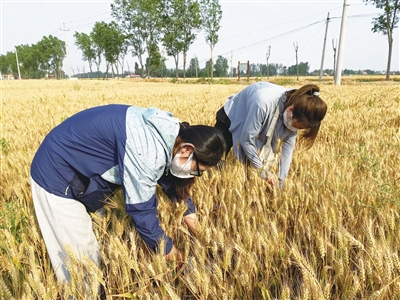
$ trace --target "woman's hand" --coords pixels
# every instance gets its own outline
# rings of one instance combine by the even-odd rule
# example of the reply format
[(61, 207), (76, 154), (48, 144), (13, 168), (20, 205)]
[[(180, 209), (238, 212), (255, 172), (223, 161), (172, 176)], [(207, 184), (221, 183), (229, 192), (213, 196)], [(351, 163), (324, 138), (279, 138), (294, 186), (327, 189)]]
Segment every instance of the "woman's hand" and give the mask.
[(267, 174), (272, 176), (268, 176), (267, 182), (273, 187), (275, 187), (277, 185), (277, 181), (274, 175), (269, 172), (268, 173), (270, 174)]
[(177, 266), (177, 269), (180, 270), (183, 266), (184, 265), (183, 261), (183, 257), (182, 255), (174, 245), (173, 244), (171, 251), (165, 256), (167, 260), (167, 261), (172, 262), (176, 262)]
[(195, 224), (197, 217), (195, 213), (191, 213), (183, 217), (184, 222), (185, 222), (193, 234), (196, 234), (196, 224)]
[(268, 171), (262, 171), (261, 176), (261, 178), (267, 182), (267, 183), (273, 187), (277, 186), (277, 180), (274, 174)]
[(172, 262), (176, 261), (177, 262), (182, 261), (183, 259), (182, 255), (174, 245), (173, 244), (171, 251), (165, 256), (167, 260), (167, 261)]

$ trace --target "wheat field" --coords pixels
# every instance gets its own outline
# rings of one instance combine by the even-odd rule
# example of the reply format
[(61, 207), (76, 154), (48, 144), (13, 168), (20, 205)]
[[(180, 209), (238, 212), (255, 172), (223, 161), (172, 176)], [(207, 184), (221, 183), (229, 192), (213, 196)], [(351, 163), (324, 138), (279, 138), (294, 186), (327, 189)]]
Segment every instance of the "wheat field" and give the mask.
[[(118, 192), (110, 201), (102, 218), (93, 214), (94, 229), (101, 247), (102, 267), (98, 270), (94, 265), (90, 282), (95, 300), (98, 284), (102, 284), (107, 299), (400, 299), (400, 80), (388, 82), (381, 81), (361, 82), (354, 79), (345, 81), (339, 86), (334, 86), (331, 79), (320, 82), (321, 96), (328, 104), (328, 112), (314, 146), (308, 151), (296, 147), (285, 189), (271, 192), (254, 171), (236, 162), (230, 153), (222, 170), (210, 170), (197, 180), (192, 193), (198, 216), (198, 235), (192, 236), (182, 220), (185, 206), (173, 203), (158, 189), (160, 221), (167, 234), (172, 237), (185, 259), (185, 267), (178, 271), (174, 263), (167, 263), (162, 255), (150, 253), (125, 214), (122, 196)], [(241, 90), (248, 83), (228, 82), (205, 84), (182, 82), (127, 80), (50, 81), (1, 81), (1, 137), (0, 268), (0, 299), (64, 299), (71, 294), (77, 299), (85, 298), (80, 292), (83, 280), (79, 261), (72, 261), (70, 268), (73, 280), (69, 286), (60, 286), (55, 279), (35, 217), (30, 191), (29, 171), (32, 158), (45, 135), (55, 126), (76, 112), (94, 106), (115, 103), (158, 108), (169, 111), (181, 120), (194, 124), (213, 125), (216, 113), (228, 96)], [(273, 79), (269, 81), (296, 88), (310, 81), (303, 77), (299, 82), (292, 79)]]

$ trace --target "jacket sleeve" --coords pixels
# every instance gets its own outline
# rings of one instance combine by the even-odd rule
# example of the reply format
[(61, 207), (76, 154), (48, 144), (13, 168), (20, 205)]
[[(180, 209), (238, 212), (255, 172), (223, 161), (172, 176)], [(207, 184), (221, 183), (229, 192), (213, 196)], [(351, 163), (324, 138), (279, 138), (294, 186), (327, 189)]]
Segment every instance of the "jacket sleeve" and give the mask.
[(296, 135), (292, 135), (292, 136), (285, 140), (282, 145), (282, 151), (279, 164), (279, 176), (278, 174), (279, 183), (280, 187), (283, 187), (285, 179), (287, 178), (292, 159), (292, 156), (296, 141)]
[(157, 215), (158, 213), (157, 208), (158, 204), (158, 200), (154, 194), (148, 201), (140, 203), (126, 205), (126, 213), (133, 217), (133, 223), (136, 229), (141, 237), (145, 242), (154, 252), (157, 251), (160, 240), (165, 239), (166, 241), (165, 254), (167, 254), (171, 251), (173, 243), (171, 238), (167, 236), (160, 226), (160, 223)]
[(119, 169), (123, 190), (126, 209), (126, 213), (132, 216), (134, 226), (142, 238), (153, 251), (157, 251), (160, 239), (164, 239), (167, 241), (165, 250), (166, 254), (170, 252), (172, 248), (172, 239), (168, 237), (160, 226), (157, 207), (158, 201), (155, 195), (156, 193), (157, 180), (165, 167), (165, 157), (157, 153), (162, 153), (162, 149), (152, 149), (147, 146), (146, 142), (135, 141), (136, 143), (128, 140), (125, 145), (121, 145), (119, 156)]
[[(175, 185), (173, 181), (169, 180), (167, 180), (168, 178), (167, 176), (163, 176), (158, 182), (158, 184), (162, 187), (163, 191), (168, 197), (171, 201), (176, 201), (177, 197), (176, 196)], [(186, 201), (187, 209), (183, 216), (185, 216), (192, 213), (195, 213), (196, 209), (191, 197), (187, 197)]]

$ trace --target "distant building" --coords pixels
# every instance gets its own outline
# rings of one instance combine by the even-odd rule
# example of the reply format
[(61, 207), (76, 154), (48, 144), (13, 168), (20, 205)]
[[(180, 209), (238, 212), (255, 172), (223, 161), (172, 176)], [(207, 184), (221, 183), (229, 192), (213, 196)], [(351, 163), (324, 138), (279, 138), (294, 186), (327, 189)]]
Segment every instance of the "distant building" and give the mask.
[(128, 74), (130, 75), (126, 75), (125, 78), (141, 78), (141, 75), (135, 74)]

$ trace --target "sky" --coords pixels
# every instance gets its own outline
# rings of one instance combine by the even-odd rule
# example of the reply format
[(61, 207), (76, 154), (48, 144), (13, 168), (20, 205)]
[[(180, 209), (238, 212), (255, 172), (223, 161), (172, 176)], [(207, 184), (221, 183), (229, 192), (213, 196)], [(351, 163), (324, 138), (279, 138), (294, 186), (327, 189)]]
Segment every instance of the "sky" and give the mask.
[[(281, 1), (226, 1), (220, 0), (222, 11), (222, 17), (218, 43), (214, 47), (213, 54), (214, 62), (220, 54), (227, 59), (230, 66), (237, 67), (238, 62), (266, 63), (269, 50), (268, 64), (278, 63), (287, 66), (296, 65), (296, 49), (299, 62), (308, 62), (311, 71), (321, 69), (327, 14), (331, 17), (327, 29), (323, 65), (323, 69), (334, 69), (335, 47), (338, 56), (344, 0), (321, 0), (307, 1), (301, 0)], [(14, 47), (23, 44), (36, 44), (45, 36), (53, 35), (66, 42), (68, 53), (63, 69), (70, 75), (89, 70), (88, 63), (82, 60), (82, 52), (76, 47), (73, 35), (75, 32), (90, 33), (95, 23), (103, 21), (108, 23), (112, 21), (110, 4), (114, 1), (89, 0), (39, 1), (1, 0), (0, 27), (1, 34), (0, 51), (2, 55), (10, 51), (16, 51)], [(346, 27), (343, 44), (342, 69), (386, 71), (388, 55), (388, 37), (371, 31), (373, 18), (383, 12), (371, 4), (366, 5), (362, 0), (348, 0)], [(198, 57), (200, 68), (204, 68), (205, 62), (211, 58), (210, 48), (205, 41), (204, 35), (200, 32), (188, 52), (186, 69), (191, 58)], [(394, 41), (391, 67), (392, 71), (400, 71), (400, 30), (396, 28), (393, 35)], [(125, 70), (133, 71), (136, 60), (129, 53), (125, 61)], [(167, 68), (174, 68), (174, 61), (171, 56), (166, 62)], [(180, 55), (179, 66), (183, 68), (183, 59)], [(105, 71), (105, 64), (101, 69)]]

